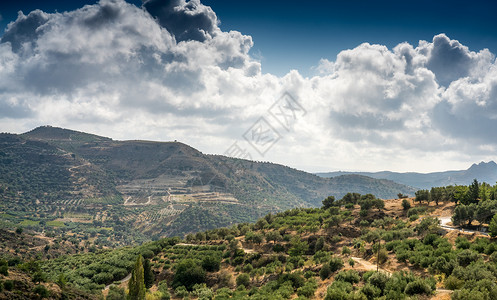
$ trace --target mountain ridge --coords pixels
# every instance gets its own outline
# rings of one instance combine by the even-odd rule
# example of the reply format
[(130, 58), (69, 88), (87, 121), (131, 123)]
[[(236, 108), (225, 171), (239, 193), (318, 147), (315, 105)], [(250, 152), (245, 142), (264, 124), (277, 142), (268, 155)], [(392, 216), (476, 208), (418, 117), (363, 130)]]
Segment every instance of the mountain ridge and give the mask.
[(399, 193), (413, 195), (416, 189), (391, 181), (350, 175), (329, 179), (278, 164), (245, 160), (218, 155), (208, 155), (181, 142), (121, 141), (82, 132), (44, 125), (22, 134), (0, 134), (0, 205), (4, 211), (10, 211), (5, 217), (20, 223), (30, 216), (26, 211), (34, 211), (34, 221), (61, 222), (69, 227), (94, 228), (86, 224), (90, 220), (99, 228), (112, 228), (116, 241), (129, 243), (128, 239), (149, 239), (153, 236), (168, 236), (232, 225), (236, 223), (253, 221), (267, 214), (298, 207), (319, 207), (323, 199), (330, 195), (340, 198), (348, 192), (371, 193), (382, 198), (393, 198)]
[(468, 185), (474, 178), (481, 182), (486, 182), (492, 184), (497, 182), (497, 165), (494, 161), (484, 162), (483, 161), (479, 163), (473, 163), (467, 170), (454, 170), (428, 173), (406, 172), (393, 172), (389, 171), (371, 172), (347, 172), (343, 171), (314, 173), (317, 175), (322, 177), (329, 178), (350, 174), (358, 174), (379, 179), (386, 179), (390, 180), (414, 187), (424, 189), (428, 189), (435, 186), (462, 185)]

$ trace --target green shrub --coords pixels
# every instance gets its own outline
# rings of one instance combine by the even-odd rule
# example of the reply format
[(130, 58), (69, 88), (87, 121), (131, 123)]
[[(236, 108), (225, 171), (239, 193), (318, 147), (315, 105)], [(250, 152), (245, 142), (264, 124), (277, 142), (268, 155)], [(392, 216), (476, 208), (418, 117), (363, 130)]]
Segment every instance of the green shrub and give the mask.
[(186, 287), (184, 286), (178, 286), (175, 290), (175, 295), (180, 298), (184, 298), (190, 295)]
[(317, 275), (312, 271), (310, 269), (309, 271), (307, 271), (304, 273), (304, 277), (307, 279), (311, 278)]
[(207, 255), (209, 256), (205, 256), (202, 260), (202, 266), (204, 269), (205, 270), (209, 272), (214, 272), (219, 271), (221, 262), (221, 257), (216, 256), (212, 255)]
[(457, 257), (457, 261), (462, 267), (466, 267), (467, 266), (472, 262), (477, 261), (480, 257), (481, 256), (477, 253), (469, 249), (465, 249), (458, 253)]
[(352, 284), (357, 283), (359, 283), (360, 279), (360, 277), (357, 271), (353, 270), (348, 270), (346, 271), (342, 271), (337, 274), (335, 278), (335, 280), (339, 281), (343, 281), (348, 282)]
[(348, 264), (352, 267), (354, 267), (355, 263), (355, 260), (351, 258), (348, 260)]
[(423, 280), (419, 279), (412, 282), (408, 283), (404, 291), (405, 293), (409, 295), (422, 294), (429, 294), (431, 293), (431, 289), (429, 285)]
[(359, 224), (361, 227), (368, 227), (370, 225), (369, 221), (365, 220), (361, 220)]
[(452, 290), (461, 289), (465, 282), (452, 275), (451, 275), (445, 279), (444, 284), (445, 288)]
[(462, 237), (457, 237), (455, 241), (456, 248), (459, 249), (469, 249), (471, 245), (471, 243), (466, 239), (468, 238)]
[(380, 290), (384, 290), (386, 286), (386, 285), (390, 278), (386, 273), (380, 272), (375, 272), (369, 277), (367, 281), (372, 285), (380, 289)]
[(14, 286), (14, 282), (11, 280), (7, 280), (3, 282), (3, 286), (5, 290), (10, 291), (12, 290)]
[(124, 289), (114, 285), (109, 286), (109, 290), (106, 300), (121, 300), (126, 298), (126, 294)]
[(280, 244), (275, 244), (273, 247), (273, 251), (277, 253), (282, 252), (286, 251), (285, 250), (284, 246), (283, 246)]
[(410, 216), (409, 215), (409, 220), (412, 222), (417, 220), (418, 218), (419, 220), (419, 215), (415, 214), (414, 214)]
[(37, 285), (33, 290), (33, 292), (39, 295), (41, 299), (42, 298), (47, 298), (49, 296), (49, 292), (45, 286), (41, 285)]
[(248, 264), (244, 265), (242, 269), (244, 273), (248, 273), (252, 272), (253, 268), (254, 269), (252, 265), (253, 264), (247, 263)]
[(378, 255), (379, 263), (380, 264), (384, 264), (388, 259), (388, 251), (386, 249), (382, 248), (379, 251)]
[(333, 257), (330, 259), (329, 266), (332, 272), (334, 272), (342, 268), (343, 268), (344, 264), (343, 260), (341, 258), (337, 257)]
[(379, 288), (369, 283), (366, 283), (361, 290), (361, 291), (365, 296), (366, 294), (367, 299), (374, 299), (380, 296), (382, 292)]
[(1, 265), (0, 268), (0, 274), (4, 276), (8, 276), (9, 274), (8, 270), (8, 266), (6, 265)]
[(427, 209), (426, 207), (412, 207), (414, 208), (410, 208), (407, 213), (407, 216), (410, 217), (414, 215), (419, 215), (425, 213)]
[(321, 251), (318, 251), (314, 254), (313, 259), (316, 263), (325, 263), (329, 262), (329, 261), (331, 257), (329, 253), (329, 252), (324, 251), (320, 250)]
[(186, 289), (191, 290), (193, 286), (198, 283), (202, 283), (205, 282), (206, 273), (204, 269), (200, 266), (198, 261), (191, 259), (185, 259), (181, 261), (176, 265), (176, 271), (173, 278), (173, 287), (177, 287), (182, 286), (186, 287)]
[(329, 264), (324, 264), (321, 269), (319, 273), (319, 275), (322, 280), (329, 278), (333, 272), (332, 272), (330, 267)]
[(311, 278), (301, 287), (300, 286), (297, 290), (297, 295), (309, 298), (313, 297), (318, 287), (318, 285), (315, 279)]
[(403, 198), (402, 203), (403, 210), (409, 210), (411, 207), (410, 201), (406, 199), (404, 199)]
[(353, 287), (350, 283), (342, 281), (335, 281), (328, 287), (325, 299), (326, 300), (338, 300), (349, 299), (349, 294), (353, 291)]
[(248, 287), (250, 284), (250, 276), (244, 272), (237, 277), (236, 282), (237, 286), (242, 286)]
[(485, 297), (484, 293), (481, 292), (481, 291), (465, 289), (460, 289), (462, 290), (455, 290), (451, 296), (451, 300), (469, 300), (490, 299), (487, 297)]

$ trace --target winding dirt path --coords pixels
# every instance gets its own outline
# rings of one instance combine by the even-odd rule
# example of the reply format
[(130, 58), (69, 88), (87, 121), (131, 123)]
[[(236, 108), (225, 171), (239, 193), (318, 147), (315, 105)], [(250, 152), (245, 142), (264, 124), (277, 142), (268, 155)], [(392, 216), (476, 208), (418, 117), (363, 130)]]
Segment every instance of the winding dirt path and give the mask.
[[(132, 274), (130, 272), (126, 277), (118, 281), (120, 284), (126, 282), (130, 280)], [(110, 287), (110, 286), (114, 284), (113, 282), (112, 284), (106, 285), (104, 289), (104, 290), (108, 290)]]

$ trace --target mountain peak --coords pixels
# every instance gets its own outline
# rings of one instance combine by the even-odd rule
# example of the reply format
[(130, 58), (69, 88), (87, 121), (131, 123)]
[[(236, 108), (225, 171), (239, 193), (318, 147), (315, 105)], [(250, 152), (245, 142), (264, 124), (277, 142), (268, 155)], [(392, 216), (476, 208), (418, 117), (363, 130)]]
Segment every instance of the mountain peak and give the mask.
[(486, 162), (482, 161), (481, 162), (477, 164), (475, 163), (467, 170), (474, 170), (491, 169), (497, 169), (497, 163), (496, 163), (493, 161)]
[(61, 140), (84, 141), (97, 141), (112, 140), (109, 138), (95, 135), (68, 129), (58, 127), (54, 127), (49, 125), (44, 125), (22, 134), (31, 138), (46, 140)]

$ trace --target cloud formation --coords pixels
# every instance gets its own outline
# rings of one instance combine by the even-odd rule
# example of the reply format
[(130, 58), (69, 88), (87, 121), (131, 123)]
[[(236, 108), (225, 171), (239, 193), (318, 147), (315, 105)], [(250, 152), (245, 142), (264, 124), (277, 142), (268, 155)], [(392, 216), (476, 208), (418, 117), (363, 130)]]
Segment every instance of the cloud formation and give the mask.
[(122, 0), (103, 0), (71, 12), (49, 14), (36, 10), (26, 15), (22, 13), (8, 27), (0, 41), (0, 127), (5, 131), (21, 132), (43, 124), (49, 124), (94, 132), (116, 138), (136, 138), (162, 140), (181, 140), (207, 152), (222, 153), (262, 115), (270, 119), (266, 111), (284, 91), (293, 95), (307, 112), (264, 158), (293, 165), (311, 170), (319, 168), (385, 168), (402, 169), (431, 167), (430, 156), (446, 163), (493, 158), (497, 143), (497, 69), (496, 56), (486, 49), (476, 52), (443, 34), (436, 35), (432, 41), (420, 41), (418, 45), (402, 43), (390, 50), (386, 46), (365, 43), (340, 53), (334, 61), (322, 60), (316, 68), (317, 75), (307, 79), (294, 70), (282, 77), (262, 73), (260, 63), (248, 54), (253, 44), (251, 37), (236, 31), (224, 32), (218, 26), (219, 22), (215, 13), (197, 0), (147, 0), (141, 9)]

